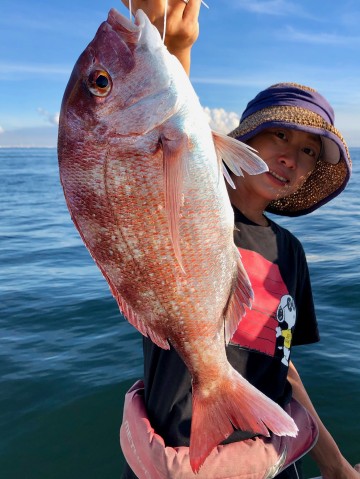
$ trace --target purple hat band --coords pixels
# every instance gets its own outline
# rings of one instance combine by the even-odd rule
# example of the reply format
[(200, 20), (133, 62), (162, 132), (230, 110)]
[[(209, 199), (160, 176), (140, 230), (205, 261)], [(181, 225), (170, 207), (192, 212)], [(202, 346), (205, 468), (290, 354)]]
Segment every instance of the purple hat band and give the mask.
[(334, 112), (332, 108), (325, 98), (316, 91), (298, 89), (300, 88), (285, 86), (287, 87), (274, 86), (276, 87), (271, 87), (261, 92), (252, 100), (248, 104), (241, 118), (240, 123), (246, 118), (254, 113), (267, 107), (282, 106), (292, 106), (304, 108), (313, 112), (319, 115), (327, 122), (332, 125), (334, 125)]

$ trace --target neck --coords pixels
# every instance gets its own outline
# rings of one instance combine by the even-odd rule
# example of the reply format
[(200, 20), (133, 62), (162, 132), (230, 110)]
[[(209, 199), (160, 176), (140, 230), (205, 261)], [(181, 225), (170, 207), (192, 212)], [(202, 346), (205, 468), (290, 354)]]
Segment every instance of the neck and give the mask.
[(232, 204), (248, 219), (254, 223), (260, 226), (269, 226), (269, 221), (266, 217), (263, 212), (254, 212), (253, 210), (244, 208), (245, 207), (240, 207), (234, 203)]
[(256, 201), (252, 200), (248, 195), (241, 195), (237, 190), (233, 190), (229, 185), (228, 189), (229, 197), (232, 204), (247, 218), (254, 223), (263, 226), (269, 226), (269, 221), (264, 215), (264, 211), (268, 205), (261, 201)]

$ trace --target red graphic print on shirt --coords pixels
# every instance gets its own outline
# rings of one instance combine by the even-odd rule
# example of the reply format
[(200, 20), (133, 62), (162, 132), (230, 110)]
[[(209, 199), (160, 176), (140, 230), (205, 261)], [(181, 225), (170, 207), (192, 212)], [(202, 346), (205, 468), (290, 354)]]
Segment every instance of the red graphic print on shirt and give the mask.
[[(289, 296), (288, 291), (277, 265), (267, 260), (262, 256), (255, 252), (239, 248), (244, 266), (251, 280), (255, 298), (252, 307), (241, 320), (237, 329), (231, 340), (232, 343), (273, 356), (284, 355), (284, 339), (290, 348), (292, 334), (290, 329), (282, 328), (280, 323), (285, 322), (282, 304), (282, 298), (286, 299), (293, 311), (292, 315), (294, 318), (293, 324), (289, 324), (289, 328), (293, 327), (295, 323), (295, 306), (291, 297)], [(282, 344), (279, 344), (279, 339), (283, 340)]]

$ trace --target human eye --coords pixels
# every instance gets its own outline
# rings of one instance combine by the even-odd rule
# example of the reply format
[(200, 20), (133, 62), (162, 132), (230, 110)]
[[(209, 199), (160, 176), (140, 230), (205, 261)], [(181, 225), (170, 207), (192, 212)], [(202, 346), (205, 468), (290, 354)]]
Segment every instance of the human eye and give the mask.
[(307, 155), (313, 158), (317, 159), (320, 153), (321, 152), (316, 150), (316, 149), (309, 147), (305, 147), (304, 149), (303, 147), (303, 152)]
[(287, 138), (287, 136), (285, 132), (281, 130), (275, 130), (274, 133), (278, 138), (282, 140), (286, 140)]

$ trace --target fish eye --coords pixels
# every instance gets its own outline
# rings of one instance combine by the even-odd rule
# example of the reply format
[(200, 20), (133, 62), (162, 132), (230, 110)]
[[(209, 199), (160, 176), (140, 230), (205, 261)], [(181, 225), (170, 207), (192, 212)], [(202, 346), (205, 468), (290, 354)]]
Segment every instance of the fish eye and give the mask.
[(89, 89), (92, 94), (99, 97), (103, 97), (107, 96), (110, 92), (112, 88), (112, 82), (109, 73), (104, 70), (94, 70), (89, 76), (87, 81), (87, 85)]

